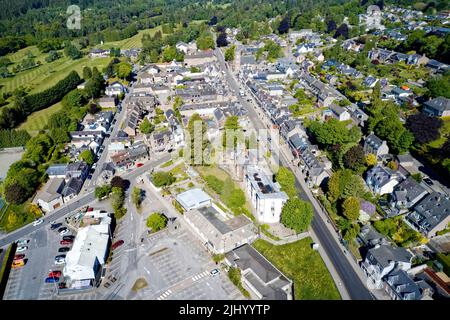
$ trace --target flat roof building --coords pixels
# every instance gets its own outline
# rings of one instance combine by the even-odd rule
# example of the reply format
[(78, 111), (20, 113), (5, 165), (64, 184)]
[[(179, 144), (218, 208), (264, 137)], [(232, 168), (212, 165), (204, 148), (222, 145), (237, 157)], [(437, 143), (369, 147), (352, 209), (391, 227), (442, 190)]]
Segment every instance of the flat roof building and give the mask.
[(206, 206), (211, 205), (211, 197), (206, 193), (202, 190), (198, 188), (196, 188), (184, 192), (177, 195), (176, 199), (184, 209), (188, 211), (194, 209), (195, 209)]

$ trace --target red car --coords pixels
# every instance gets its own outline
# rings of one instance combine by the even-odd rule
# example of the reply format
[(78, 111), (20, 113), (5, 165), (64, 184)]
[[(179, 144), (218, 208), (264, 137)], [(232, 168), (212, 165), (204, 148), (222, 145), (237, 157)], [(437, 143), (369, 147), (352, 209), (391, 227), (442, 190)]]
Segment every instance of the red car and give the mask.
[(48, 275), (48, 277), (59, 278), (61, 275), (61, 271), (51, 271)]
[(113, 244), (112, 247), (113, 250), (124, 244), (124, 241), (123, 240), (119, 240)]
[(136, 166), (138, 168), (143, 166), (145, 164), (141, 163), (137, 163)]
[(63, 245), (69, 245), (73, 243), (73, 240), (66, 239), (68, 240), (64, 240), (60, 241), (60, 244)]
[(14, 260), (20, 260), (24, 258), (25, 256), (25, 254), (18, 254), (14, 256)]
[(93, 211), (94, 208), (92, 207), (88, 207), (87, 212), (89, 212)]

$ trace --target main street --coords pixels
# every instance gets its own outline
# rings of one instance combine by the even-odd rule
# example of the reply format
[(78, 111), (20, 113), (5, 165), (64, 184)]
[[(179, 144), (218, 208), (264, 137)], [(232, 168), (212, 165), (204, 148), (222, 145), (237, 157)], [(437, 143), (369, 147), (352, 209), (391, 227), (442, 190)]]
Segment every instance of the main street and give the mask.
[[(1, 247), (18, 240), (32, 232), (33, 232), (48, 225), (70, 213), (75, 211), (80, 208), (85, 206), (95, 199), (95, 195), (94, 191), (90, 191), (90, 192), (78, 197), (77, 197), (70, 202), (64, 205), (59, 209), (51, 213), (44, 217), (44, 222), (35, 227), (31, 223), (19, 229), (8, 234), (0, 239), (0, 247)], [(153, 168), (161, 164), (170, 160), (171, 158), (170, 153), (163, 156), (156, 158), (152, 161), (147, 163), (143, 166), (126, 173), (121, 176), (124, 179), (132, 180)]]
[[(324, 250), (338, 276), (339, 280), (337, 286), (341, 281), (351, 300), (370, 300), (374, 299), (370, 292), (363, 283), (361, 278), (355, 270), (349, 259), (343, 251), (335, 233), (334, 236), (328, 226), (327, 228), (326, 215), (318, 204), (316, 200), (304, 183), (303, 178), (298, 170), (294, 170), (297, 185), (301, 190), (299, 197), (313, 204), (314, 212), (314, 217), (311, 226), (313, 233), (316, 235), (321, 246)], [(262, 110), (257, 110), (253, 104), (249, 103), (239, 95), (240, 88), (236, 79), (227, 66), (222, 51), (216, 47), (215, 52), (221, 66), (226, 73), (226, 77), (231, 89), (235, 92), (238, 97), (240, 103), (247, 109), (249, 117), (256, 130), (261, 129), (267, 129), (269, 125), (265, 125), (262, 120)], [(291, 162), (283, 152), (280, 152), (280, 158), (281, 162), (284, 166), (291, 167)]]

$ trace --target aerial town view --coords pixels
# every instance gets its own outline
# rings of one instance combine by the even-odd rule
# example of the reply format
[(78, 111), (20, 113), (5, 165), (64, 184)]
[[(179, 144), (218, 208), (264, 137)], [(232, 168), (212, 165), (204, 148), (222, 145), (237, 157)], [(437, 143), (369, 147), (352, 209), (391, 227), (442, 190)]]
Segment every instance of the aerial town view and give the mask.
[(450, 5), (448, 0), (59, 0), (0, 0), (0, 300), (155, 300), (197, 301), (218, 300), (242, 302), (280, 300), (449, 300), (450, 292)]

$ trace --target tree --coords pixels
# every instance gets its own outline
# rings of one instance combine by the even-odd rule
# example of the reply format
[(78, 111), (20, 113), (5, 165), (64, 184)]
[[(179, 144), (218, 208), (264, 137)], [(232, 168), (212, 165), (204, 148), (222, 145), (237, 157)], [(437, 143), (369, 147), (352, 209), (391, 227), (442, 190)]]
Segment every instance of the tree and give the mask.
[(239, 125), (239, 120), (238, 116), (228, 116), (224, 124), (224, 132), (222, 142), (223, 146), (229, 148), (233, 149), (236, 148), (238, 141), (239, 138), (243, 139), (242, 133), (241, 129)]
[(95, 114), (101, 110), (101, 108), (99, 107), (97, 103), (90, 103), (87, 109), (88, 113), (93, 115), (94, 114)]
[(433, 77), (427, 81), (426, 86), (429, 89), (428, 96), (435, 98), (441, 96), (450, 99), (450, 72), (448, 72), (442, 76), (437, 76)]
[(360, 197), (364, 195), (365, 191), (363, 181), (361, 177), (357, 175), (353, 174), (352, 170), (345, 169), (334, 172), (328, 182), (327, 189), (327, 195), (328, 199), (332, 202), (336, 202), (340, 199), (344, 199), (350, 196)]
[(416, 142), (420, 144), (424, 144), (435, 140), (440, 137), (440, 129), (443, 123), (442, 119), (437, 117), (430, 117), (421, 112), (414, 114), (409, 116), (406, 121), (406, 127), (413, 135)]
[(215, 16), (213, 16), (210, 20), (208, 24), (208, 25), (213, 26), (217, 24), (218, 20), (219, 19)]
[(359, 145), (355, 145), (346, 152), (343, 157), (343, 160), (345, 167), (350, 169), (354, 171), (358, 171), (365, 167), (366, 161), (365, 154), (363, 148)]
[(79, 158), (79, 159), (84, 161), (85, 162), (90, 166), (95, 162), (95, 160), (93, 152), (92, 153), (91, 149), (87, 149), (80, 153)]
[(217, 47), (226, 47), (228, 45), (227, 36), (225, 32), (221, 32), (217, 38), (216, 41)]
[(277, 173), (276, 174), (276, 181), (280, 184), (281, 188), (281, 191), (284, 191), (289, 197), (290, 198), (296, 197), (298, 195), (298, 191), (295, 185), (295, 177), (293, 173), (289, 168), (285, 167), (280, 167)]
[(196, 42), (197, 48), (201, 50), (214, 49), (215, 47), (213, 36), (208, 32), (205, 32), (197, 38)]
[(146, 223), (147, 227), (151, 229), (153, 233), (161, 230), (165, 228), (167, 224), (167, 218), (163, 215), (157, 212), (155, 212), (149, 216)]
[(162, 58), (164, 62), (170, 62), (174, 60), (179, 61), (183, 61), (184, 59), (184, 54), (176, 49), (177, 48), (172, 46), (168, 46), (163, 50), (162, 54)]
[(124, 179), (119, 176), (114, 176), (111, 181), (110, 183), (111, 187), (117, 187), (125, 191), (129, 187), (130, 183), (128, 180)]
[(308, 229), (313, 217), (313, 209), (311, 204), (302, 200), (298, 198), (291, 198), (284, 204), (281, 215), (281, 221), (283, 225), (294, 230), (298, 233), (303, 232)]
[(279, 34), (284, 34), (289, 32), (290, 24), (290, 20), (289, 16), (285, 16), (280, 22), (279, 27), (278, 25), (278, 30)]
[(14, 183), (8, 184), (5, 188), (4, 193), (5, 199), (8, 203), (13, 204), (20, 204), (26, 201), (28, 198), (29, 193), (27, 191), (22, 185), (17, 182), (12, 182)]
[(139, 127), (140, 132), (144, 134), (149, 134), (153, 132), (155, 128), (153, 124), (149, 121), (149, 119), (145, 117), (143, 121), (141, 123)]
[(119, 212), (120, 214), (121, 210), (120, 209), (122, 208), (125, 200), (125, 195), (124, 190), (119, 187), (112, 187), (111, 198), (111, 205), (113, 208), (115, 212)]
[(137, 187), (134, 187), (132, 193), (132, 201), (133, 203), (136, 207), (138, 209), (140, 208), (142, 201), (142, 192), (143, 190)]
[(64, 50), (64, 54), (68, 57), (70, 57), (72, 60), (76, 60), (81, 58), (82, 57), (82, 53), (76, 46), (72, 44), (67, 44)]
[(160, 171), (153, 174), (152, 177), (153, 184), (157, 187), (166, 187), (170, 185), (176, 181), (176, 178), (169, 172)]
[(325, 23), (327, 23), (327, 33), (332, 33), (335, 29), (336, 31), (337, 26), (336, 22), (333, 20), (329, 20)]
[(348, 25), (344, 23), (337, 28), (337, 29), (333, 37), (336, 38), (343, 37), (344, 39), (348, 39), (349, 37), (349, 32)]
[(228, 61), (233, 61), (235, 57), (235, 52), (236, 46), (234, 45), (230, 46), (232, 47), (227, 48), (227, 50), (225, 52), (225, 60)]
[(205, 151), (209, 148), (209, 142), (207, 138), (207, 124), (200, 118), (199, 114), (195, 113), (190, 117), (187, 128), (190, 138), (187, 145), (185, 150), (190, 150), (191, 165), (202, 165), (206, 159)]
[(116, 65), (115, 64), (115, 68), (117, 76), (121, 79), (128, 79), (131, 77), (132, 71), (132, 65), (126, 62), (122, 62)]
[(359, 218), (360, 210), (360, 202), (358, 198), (352, 196), (345, 199), (342, 204), (342, 212), (345, 217), (353, 221), (358, 219)]
[(87, 66), (86, 65), (83, 69), (83, 78), (85, 81), (91, 78), (92, 77), (92, 73), (91, 69)]
[(335, 145), (339, 145), (353, 142), (354, 143), (359, 141), (361, 137), (361, 133), (358, 127), (353, 127), (348, 130), (346, 124), (333, 118), (323, 123), (316, 121), (313, 122), (307, 127), (310, 132), (320, 144), (327, 147)]
[(372, 167), (376, 165), (377, 163), (377, 156), (375, 154), (369, 153), (366, 157), (366, 162), (368, 166)]
[(61, 59), (61, 54), (58, 52), (53, 50), (51, 51), (50, 51), (48, 55), (45, 59), (46, 62), (49, 63), (50, 63), (59, 59), (60, 57)]
[(104, 186), (99, 186), (95, 188), (95, 196), (97, 199), (101, 199), (107, 196), (111, 193), (112, 189), (110, 185), (102, 185)]

